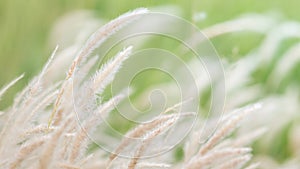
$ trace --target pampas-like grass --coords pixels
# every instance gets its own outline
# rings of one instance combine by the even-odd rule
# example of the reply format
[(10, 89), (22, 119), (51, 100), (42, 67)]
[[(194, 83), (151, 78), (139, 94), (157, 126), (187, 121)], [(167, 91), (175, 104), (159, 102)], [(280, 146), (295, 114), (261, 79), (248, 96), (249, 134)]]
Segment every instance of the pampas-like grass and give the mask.
[[(218, 127), (204, 143), (200, 143), (200, 127), (196, 125), (186, 139), (183, 140), (184, 150), (183, 148), (184, 159), (177, 161), (170, 156), (163, 157), (143, 158), (147, 151), (154, 148), (152, 143), (164, 133), (169, 131), (172, 126), (177, 126), (180, 120), (195, 115), (199, 112), (178, 112), (180, 107), (185, 101), (165, 109), (157, 116), (144, 123), (134, 127), (126, 133), (114, 151), (108, 152), (98, 149), (92, 151), (87, 149), (92, 142), (88, 135), (93, 133), (98, 125), (102, 123), (110, 114), (117, 104), (122, 101), (126, 94), (120, 93), (106, 101), (99, 103), (94, 103), (94, 99), (103, 93), (105, 88), (111, 83), (122, 64), (130, 55), (134, 48), (130, 46), (119, 52), (116, 56), (109, 60), (92, 76), (88, 75), (89, 70), (96, 64), (97, 56), (91, 57), (91, 53), (113, 34), (127, 24), (137, 20), (147, 13), (147, 9), (138, 9), (121, 16), (105, 25), (93, 34), (74, 57), (73, 61), (66, 59), (70, 65), (68, 70), (55, 70), (59, 73), (67, 71), (65, 79), (57, 80), (56, 76), (49, 76), (61, 60), (56, 55), (66, 55), (65, 51), (58, 52), (57, 46), (40, 74), (35, 77), (16, 97), (12, 106), (0, 114), (1, 125), (0, 142), (0, 168), (16, 169), (20, 168), (29, 169), (33, 168), (46, 169), (58, 168), (73, 169), (126, 168), (130, 169), (145, 168), (165, 168), (204, 169), (208, 168), (215, 169), (231, 169), (240, 168), (253, 169), (259, 167), (259, 163), (255, 162), (251, 165), (252, 152), (251, 143), (267, 132), (266, 128), (255, 124), (249, 129), (243, 129), (244, 133), (231, 134), (244, 124), (245, 118), (259, 111), (261, 104), (253, 104), (237, 109), (236, 105), (240, 105), (251, 102), (247, 97), (235, 103), (230, 95), (228, 99), (228, 105), (223, 118), (219, 120)], [(261, 25), (260, 29), (253, 27), (251, 19), (240, 19), (223, 23), (207, 28), (204, 32), (210, 38), (231, 32), (247, 29), (264, 34), (276, 22), (264, 17), (255, 17), (257, 24)], [(247, 78), (256, 69), (256, 65), (242, 66), (247, 65), (252, 55), (250, 55), (240, 60), (241, 66), (232, 71), (230, 66), (227, 70), (231, 93), (235, 92), (247, 95), (247, 91), (240, 91), (245, 88), (245, 81), (236, 80), (231, 74)], [(7, 90), (25, 76), (21, 75), (0, 90), (0, 98)], [(78, 97), (82, 109), (89, 112), (79, 112), (74, 109), (74, 97)], [(293, 66), (294, 57), (287, 57), (281, 64)], [(130, 157), (123, 157), (121, 154), (129, 150)], [(292, 48), (287, 55), (292, 56), (297, 49)], [(132, 144), (137, 144), (130, 139), (138, 139), (139, 143), (132, 148)], [(80, 71), (82, 77), (76, 77)], [(106, 133), (101, 133), (104, 140)], [(289, 67), (283, 71), (290, 71)], [(171, 154), (173, 150), (165, 153)], [(275, 69), (275, 74), (280, 69)], [(78, 125), (78, 117), (81, 123)], [(244, 73), (239, 74), (243, 69)], [(210, 84), (204, 82), (200, 84)], [(217, 119), (207, 119), (212, 121)]]
[[(72, 90), (76, 90), (83, 91), (82, 96), (89, 97), (85, 91), (81, 89), (74, 89), (73, 78), (75, 70), (86, 67), (84, 62), (91, 52), (101, 44), (107, 38), (127, 23), (137, 19), (141, 15), (148, 11), (144, 9), (139, 9), (125, 14), (109, 23), (93, 34), (75, 58), (69, 69), (66, 79), (59, 82), (53, 81), (54, 84), (47, 86), (45, 76), (56, 59), (55, 57), (58, 47), (56, 47), (49, 60), (39, 75), (31, 81), (27, 87), (16, 98), (13, 106), (5, 112), (7, 120), (5, 124), (1, 127), (0, 149), (1, 153), (1, 168), (47, 168), (82, 168), (79, 166), (84, 158), (86, 146), (89, 139), (87, 133), (99, 123), (95, 120), (100, 120), (100, 116), (105, 117), (107, 113), (113, 109), (114, 105), (122, 99), (121, 95), (114, 97), (109, 101), (95, 108), (92, 114), (94, 117), (88, 117), (85, 121), (82, 127), (77, 126), (77, 120), (73, 109)], [(131, 51), (132, 47), (129, 47), (119, 54), (113, 59), (109, 61), (95, 74), (90, 82), (90, 87), (95, 94), (101, 93), (103, 89), (107, 85), (112, 81), (115, 74), (123, 61), (127, 58)], [(13, 85), (25, 75), (21, 75), (6, 86), (0, 92), (1, 96)], [(47, 114), (49, 113), (49, 104), (52, 108), (50, 119)], [(48, 125), (45, 124), (48, 118)], [(87, 66), (91, 64), (88, 61)]]

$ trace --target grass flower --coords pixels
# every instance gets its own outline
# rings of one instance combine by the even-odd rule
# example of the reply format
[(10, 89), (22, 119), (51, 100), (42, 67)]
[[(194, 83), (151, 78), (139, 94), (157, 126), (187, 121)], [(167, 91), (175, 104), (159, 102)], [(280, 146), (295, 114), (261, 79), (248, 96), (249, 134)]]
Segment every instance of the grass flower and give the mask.
[[(225, 69), (228, 88), (228, 95), (225, 107), (225, 112), (221, 119), (213, 116), (204, 118), (197, 112), (182, 111), (181, 106), (190, 101), (184, 101), (166, 108), (161, 112), (147, 121), (129, 128), (112, 152), (108, 152), (100, 148), (90, 148), (95, 144), (89, 135), (95, 134), (102, 139), (107, 139), (109, 143), (110, 133), (100, 132), (96, 129), (113, 115), (114, 110), (129, 94), (121, 92), (105, 100), (103, 96), (118, 72), (134, 52), (134, 46), (127, 47), (105, 62), (95, 72), (91, 71), (96, 64), (98, 56), (92, 56), (93, 52), (115, 33), (127, 25), (136, 22), (148, 13), (147, 9), (142, 8), (124, 14), (108, 23), (96, 31), (74, 56), (76, 45), (61, 51), (56, 47), (41, 72), (15, 98), (13, 105), (0, 113), (0, 168), (17, 169), (29, 169), (33, 168), (46, 169), (58, 168), (71, 169), (123, 168), (134, 169), (143, 168), (232, 169), (241, 168), (252, 169), (266, 166), (262, 157), (252, 152), (255, 147), (252, 143), (270, 131), (269, 124), (260, 124), (262, 115), (272, 118), (264, 121), (273, 121), (277, 124), (283, 125), (291, 121), (296, 116), (295, 111), (299, 110), (299, 97), (288, 92), (281, 95), (267, 95), (262, 99), (258, 93), (264, 89), (262, 85), (252, 85), (254, 73), (260, 69), (259, 60), (270, 65), (274, 51), (282, 39), (299, 35), (299, 25), (294, 23), (284, 23), (277, 28), (273, 28), (279, 22), (268, 17), (253, 15), (222, 23), (206, 28), (203, 32), (209, 38), (215, 38), (230, 33), (247, 30), (266, 35), (266, 39), (258, 50), (242, 58), (236, 63), (227, 63)], [(295, 62), (299, 61), (297, 44), (285, 53), (278, 63), (279, 67), (269, 70), (271, 84), (277, 76), (281, 79), (296, 66)], [(190, 117), (198, 118), (190, 133), (176, 146), (171, 148), (167, 145), (158, 146), (168, 141), (174, 126), (182, 126), (186, 128), (184, 121)], [(204, 95), (205, 91), (211, 85), (207, 78), (197, 77), (197, 85), (201, 88), (200, 93), (190, 92), (196, 95)], [(208, 133), (200, 133), (202, 122), (210, 128), (217, 127), (205, 141), (201, 142), (202, 137)], [(24, 73), (0, 89), (0, 99), (8, 89), (24, 77)], [(285, 111), (290, 112), (285, 118), (281, 119), (282, 105), (291, 107)], [(293, 27), (293, 31), (274, 37), (282, 30), (286, 30)], [(160, 153), (163, 149), (167, 149), (166, 153), (149, 156), (152, 152), (156, 152), (157, 148)], [(298, 138), (297, 132), (293, 131), (292, 141), (296, 142)], [(176, 159), (173, 154), (182, 149), (182, 154)], [(204, 72), (193, 65), (193, 60), (189, 60), (191, 68)], [(61, 64), (62, 60), (69, 64), (69, 68)], [(267, 103), (249, 104), (261, 100)], [(290, 166), (295, 166), (296, 162), (292, 161)], [(199, 112), (205, 108), (200, 105)], [(178, 128), (177, 135), (182, 134)], [(66, 72), (65, 78), (60, 78)], [(275, 87), (279, 88), (279, 81)], [(271, 33), (267, 33), (272, 27)]]

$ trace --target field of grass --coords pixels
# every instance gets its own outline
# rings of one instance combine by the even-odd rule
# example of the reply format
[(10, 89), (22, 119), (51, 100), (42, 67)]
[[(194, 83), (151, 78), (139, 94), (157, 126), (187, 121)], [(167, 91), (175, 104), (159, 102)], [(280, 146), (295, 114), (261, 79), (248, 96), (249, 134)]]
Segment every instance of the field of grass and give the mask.
[[(128, 11), (141, 7), (152, 9), (169, 6), (176, 7), (183, 18), (197, 26), (202, 30), (213, 25), (236, 19), (246, 14), (259, 14), (276, 20), (275, 26), (262, 33), (258, 33), (254, 31), (234, 31), (217, 36), (210, 39), (224, 64), (225, 76), (233, 87), (229, 86), (227, 100), (229, 110), (236, 108), (231, 106), (244, 106), (250, 103), (259, 101), (272, 102), (269, 106), (279, 108), (274, 110), (266, 106), (261, 113), (266, 113), (266, 127), (272, 127), (266, 138), (252, 144), (254, 156), (254, 161), (259, 161), (261, 155), (265, 155), (273, 159), (278, 166), (292, 159), (292, 165), (297, 164), (300, 148), (295, 141), (300, 140), (298, 132), (299, 124), (299, 116), (295, 114), (299, 104), (300, 75), (299, 58), (297, 61), (300, 33), (300, 16), (299, 11), (300, 1), (296, 0), (222, 0), (131, 0), (56, 0), (48, 1), (30, 0), (26, 1), (16, 0), (0, 0), (0, 88), (18, 76), (25, 72), (25, 77), (0, 98), (0, 118), (3, 110), (11, 106), (16, 93), (26, 86), (33, 77), (41, 71), (55, 47), (51, 38), (51, 32), (54, 26), (61, 17), (71, 12), (80, 10), (93, 11), (94, 17), (105, 23)], [(148, 77), (154, 76), (159, 78), (163, 75), (156, 73), (145, 77), (138, 77), (132, 80), (136, 88), (136, 92), (132, 97), (138, 98), (142, 96), (147, 88), (147, 84), (153, 82), (158, 79)], [(112, 113), (110, 121), (113, 127), (119, 129), (121, 133), (126, 133), (134, 125), (126, 122), (122, 118), (118, 118), (116, 114)], [(199, 97), (201, 101), (200, 106), (203, 110), (209, 109), (207, 105), (212, 97), (210, 89), (205, 87)], [(153, 38), (142, 45), (172, 48), (176, 48), (177, 43), (165, 45), (163, 40)], [(175, 152), (177, 161), (183, 160), (183, 148), (179, 147)], [(24, 96), (24, 100), (35, 101), (26, 109), (29, 113), (39, 100), (35, 98), (31, 100)], [(105, 98), (106, 90), (103, 89), (103, 97), (99, 104), (112, 99), (110, 95)], [(68, 81), (64, 81), (61, 87), (62, 91), (67, 88)], [(205, 16), (203, 20), (195, 20), (195, 15)], [(239, 76), (246, 79), (239, 79), (235, 81), (231, 74)], [(89, 95), (78, 88), (78, 95)], [(252, 131), (251, 124), (247, 126), (244, 130), (248, 132)], [(46, 89), (37, 95), (43, 99), (43, 92), (47, 93)], [(271, 166), (268, 160), (264, 159), (265, 166)], [(93, 144), (87, 153), (94, 151)], [(48, 112), (48, 104), (43, 111)], [(233, 137), (242, 133), (232, 133)], [(58, 50), (63, 52), (64, 46)], [(68, 109), (69, 102), (64, 105)], [(285, 112), (285, 108), (278, 105), (283, 105), (287, 107)], [(259, 126), (260, 122), (252, 124)], [(257, 121), (264, 120), (256, 117)], [(61, 95), (67, 99), (68, 95)], [(0, 159), (0, 163), (7, 164)], [(108, 135), (113, 133), (105, 131)], [(279, 113), (274, 115), (272, 111)], [(166, 119), (165, 123), (171, 122)], [(15, 108), (20, 108), (18, 104)], [(270, 142), (270, 138), (275, 140)], [(23, 125), (27, 127), (28, 123)]]

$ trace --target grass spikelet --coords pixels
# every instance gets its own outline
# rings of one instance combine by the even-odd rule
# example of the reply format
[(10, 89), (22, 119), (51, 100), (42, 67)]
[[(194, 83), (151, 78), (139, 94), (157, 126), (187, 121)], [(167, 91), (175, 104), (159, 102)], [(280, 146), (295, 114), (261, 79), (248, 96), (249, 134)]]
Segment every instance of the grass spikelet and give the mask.
[(142, 15), (147, 13), (148, 11), (147, 9), (143, 8), (139, 9), (137, 9), (131, 12), (126, 13), (115, 19), (99, 29), (92, 35), (90, 37), (85, 44), (76, 57), (76, 58), (73, 62), (68, 72), (67, 79), (71, 77), (73, 74), (76, 67), (81, 64), (83, 60), (85, 60), (88, 55), (92, 53), (92, 51), (98, 47), (110, 36), (127, 24), (137, 19)]
[(71, 120), (69, 119), (67, 119), (65, 123), (55, 132), (48, 142), (44, 150), (44, 151), (39, 159), (39, 168), (42, 169), (46, 169), (50, 167), (51, 167), (53, 158), (54, 158), (53, 156), (55, 151), (58, 146), (60, 137), (61, 137), (63, 132), (66, 130), (68, 125), (70, 124)]
[(1, 99), (1, 98), (6, 91), (21, 79), (24, 77), (24, 74), (21, 75), (15, 79), (5, 86), (0, 90), (0, 101)]
[(194, 158), (194, 161), (186, 168), (204, 168), (208, 167), (213, 164), (226, 159), (229, 159), (236, 156), (236, 157), (247, 154), (251, 152), (251, 149), (249, 148), (223, 148), (225, 149), (216, 150), (212, 151), (206, 155)]
[[(110, 36), (126, 24), (138, 18), (139, 16), (144, 14), (148, 12), (148, 10), (143, 8), (142, 9), (138, 9), (132, 12), (127, 13), (114, 20), (113, 20), (104, 26), (99, 29), (92, 35), (90, 37), (85, 44), (82, 49), (81, 49), (72, 63), (69, 69), (66, 77), (66, 81), (67, 81), (72, 77), (75, 70), (78, 66), (82, 64), (83, 60), (85, 60), (88, 55), (92, 53), (92, 51), (98, 47)], [(66, 85), (63, 85), (56, 100), (55, 105), (49, 119), (48, 126), (48, 128), (51, 124), (59, 105), (61, 101), (61, 96), (63, 95), (64, 91), (64, 86)]]
[(233, 169), (240, 168), (251, 159), (251, 155), (246, 155), (238, 157), (237, 157), (216, 167), (216, 169)]
[[(126, 146), (128, 146), (130, 143), (131, 138), (143, 138), (143, 136), (149, 137), (149, 134), (148, 136), (144, 135), (146, 134), (154, 128), (161, 125), (167, 121), (178, 117), (179, 116), (183, 116), (194, 115), (194, 113), (182, 113), (180, 114), (175, 114), (161, 115), (157, 117), (149, 122), (138, 126), (131, 131), (128, 132), (124, 137), (124, 138), (116, 149), (111, 155), (108, 162), (108, 166)], [(152, 134), (154, 134), (153, 132)]]
[(255, 104), (255, 105), (242, 108), (233, 113), (233, 115), (229, 118), (230, 117), (224, 118), (229, 120), (219, 129), (212, 135), (209, 139), (200, 149), (198, 153), (200, 156), (206, 153), (214, 147), (220, 141), (225, 137), (230, 134), (231, 131), (235, 129), (237, 125), (248, 113), (253, 111), (260, 107), (260, 105), (259, 104)]
[(75, 134), (75, 137), (72, 146), (69, 160), (71, 164), (72, 163), (79, 157), (81, 151), (83, 151), (82, 148), (86, 148), (83, 146), (85, 145), (85, 141), (87, 138), (88, 133), (96, 126), (98, 125), (96, 124), (97, 120), (101, 120), (97, 117), (100, 116), (103, 118), (105, 118), (109, 112), (113, 109), (115, 105), (119, 103), (123, 98), (124, 96), (120, 94), (114, 97), (107, 102), (97, 110), (96, 111), (93, 116), (84, 123), (83, 126), (81, 126), (79, 131)]
[(122, 63), (128, 58), (132, 51), (132, 46), (129, 46), (122, 51), (117, 54), (114, 58), (109, 61), (103, 66), (102, 66), (100, 70), (97, 71), (93, 78), (92, 88), (95, 93), (99, 93), (100, 92), (112, 81), (114, 76), (118, 70), (119, 70)]
[(16, 157), (13, 162), (9, 165), (9, 169), (15, 169), (21, 164), (24, 159), (28, 158), (29, 155), (35, 150), (42, 146), (48, 138), (44, 138), (43, 136), (43, 138), (36, 140), (32, 141), (31, 143), (27, 143), (22, 146), (16, 156)]
[(173, 125), (178, 119), (179, 117), (179, 115), (175, 116), (172, 116), (174, 117), (169, 119), (165, 121), (164, 121), (159, 125), (154, 128), (153, 130), (146, 133), (144, 135), (142, 138), (142, 142), (138, 149), (137, 150), (134, 156), (131, 160), (128, 165), (128, 169), (133, 169), (135, 168), (137, 164), (139, 159), (140, 159), (142, 154), (152, 139), (153, 139), (158, 135), (163, 132), (167, 130), (166, 129)]

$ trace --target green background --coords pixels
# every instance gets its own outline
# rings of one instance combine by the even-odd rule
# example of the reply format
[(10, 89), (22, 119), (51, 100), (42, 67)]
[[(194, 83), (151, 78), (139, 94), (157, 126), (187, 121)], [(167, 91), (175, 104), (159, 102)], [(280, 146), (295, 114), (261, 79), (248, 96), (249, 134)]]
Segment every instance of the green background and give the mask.
[[(0, 0), (0, 86), (2, 86), (21, 74), (26, 74), (25, 78), (10, 90), (5, 96), (0, 103), (0, 109), (6, 107), (12, 100), (14, 94), (27, 84), (29, 79), (36, 75), (46, 61), (53, 49), (49, 45), (49, 33), (53, 25), (58, 18), (71, 11), (82, 9), (87, 9), (94, 10), (99, 18), (109, 20), (127, 11), (140, 7), (150, 7), (162, 5), (175, 5), (183, 9), (185, 19), (192, 21), (192, 14), (196, 12), (207, 12), (207, 19), (197, 25), (201, 28), (217, 23), (237, 17), (241, 14), (250, 12), (261, 13), (276, 12), (281, 13), (283, 18), (295, 20), (300, 20), (299, 9), (300, 1), (296, 0), (245, 0), (241, 1), (237, 0), (166, 0), (75, 0), (15, 0)], [(232, 57), (232, 48), (237, 46), (240, 47), (240, 55), (247, 53), (262, 37), (247, 37), (247, 35), (238, 38), (234, 41), (228, 43), (227, 38), (212, 40), (221, 56)]]
[[(61, 17), (69, 12), (81, 9), (93, 10), (99, 18), (104, 19), (108, 21), (130, 10), (140, 7), (153, 7), (163, 5), (173, 5), (177, 6), (183, 10), (183, 17), (191, 22), (193, 14), (197, 12), (206, 12), (207, 18), (203, 21), (196, 24), (201, 28), (204, 28), (211, 25), (235, 18), (242, 14), (249, 13), (274, 14), (283, 20), (300, 20), (299, 8), (300, 4), (300, 0), (47, 0), (0, 0), (0, 88), (5, 84), (21, 74), (25, 72), (25, 78), (15, 85), (2, 99), (0, 103), (0, 110), (7, 107), (12, 101), (14, 95), (26, 85), (30, 79), (40, 71), (53, 50), (49, 43), (49, 37), (53, 24)], [(233, 61), (246, 54), (257, 47), (263, 38), (263, 35), (253, 34), (249, 33), (227, 35), (215, 38), (212, 41), (221, 57), (226, 57), (229, 61)], [(274, 144), (271, 148), (269, 153), (277, 159), (282, 160), (286, 158), (289, 154), (287, 147), (288, 130), (292, 127), (288, 124), (278, 135), (278, 138), (274, 139)], [(266, 93), (262, 93), (262, 97), (271, 93), (281, 92), (284, 88), (275, 89), (265, 84), (265, 80), (268, 75), (270, 64), (264, 69), (258, 70), (255, 75), (255, 83), (263, 84)], [(298, 78), (300, 74), (300, 67), (298, 66), (286, 79), (283, 86), (287, 86), (292, 81), (296, 81), (299, 87), (300, 81)], [(299, 41), (299, 39), (293, 39), (284, 42), (277, 51), (276, 56), (283, 54), (289, 47)], [(232, 50), (237, 47), (240, 53), (236, 54)]]

